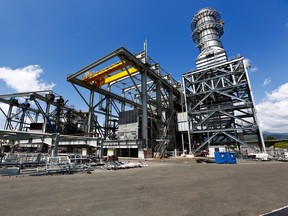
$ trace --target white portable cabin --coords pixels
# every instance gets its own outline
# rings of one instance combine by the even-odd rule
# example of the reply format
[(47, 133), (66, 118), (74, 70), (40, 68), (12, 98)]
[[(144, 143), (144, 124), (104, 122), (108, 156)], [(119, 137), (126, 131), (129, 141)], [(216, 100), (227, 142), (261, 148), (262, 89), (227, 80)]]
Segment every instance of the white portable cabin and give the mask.
[(214, 158), (215, 157), (214, 154), (216, 152), (226, 152), (227, 150), (225, 146), (210, 146), (209, 148), (209, 152), (208, 157)]

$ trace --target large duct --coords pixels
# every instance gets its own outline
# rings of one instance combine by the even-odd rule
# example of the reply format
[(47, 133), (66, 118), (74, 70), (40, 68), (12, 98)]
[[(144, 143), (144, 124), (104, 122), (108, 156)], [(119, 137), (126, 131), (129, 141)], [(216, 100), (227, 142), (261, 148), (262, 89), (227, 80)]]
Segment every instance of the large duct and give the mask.
[(227, 61), (226, 51), (224, 50), (220, 39), (224, 32), (223, 27), (223, 22), (218, 11), (208, 8), (203, 8), (197, 12), (191, 22), (192, 36), (193, 41), (195, 42), (200, 51), (200, 53), (196, 60), (196, 68), (202, 68), (212, 64)]

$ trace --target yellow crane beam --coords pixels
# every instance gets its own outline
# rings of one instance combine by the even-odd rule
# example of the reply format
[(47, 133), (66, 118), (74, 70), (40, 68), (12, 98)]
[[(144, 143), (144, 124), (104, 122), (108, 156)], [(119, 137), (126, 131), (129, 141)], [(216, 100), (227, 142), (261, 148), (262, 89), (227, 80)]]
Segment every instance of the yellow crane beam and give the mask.
[(111, 65), (105, 68), (104, 68), (97, 72), (92, 74), (91, 73), (87, 73), (83, 76), (82, 80), (86, 83), (90, 83), (94, 81), (95, 83), (95, 81), (103, 79), (106, 76), (118, 70), (120, 70), (124, 68), (124, 67), (128, 65), (128, 63), (124, 62), (125, 63), (119, 62), (116, 63)]
[(128, 68), (127, 70), (123, 70), (117, 73), (110, 76), (109, 75), (114, 72), (125, 67), (127, 65), (125, 65), (120, 62), (115, 64), (114, 64), (107, 67), (95, 73), (91, 74), (92, 73), (87, 73), (83, 76), (82, 80), (86, 83), (99, 87), (108, 83), (109, 83), (128, 77), (128, 76), (137, 72), (139, 71), (136, 68), (132, 67)]
[(104, 83), (105, 84), (115, 81), (117, 81), (118, 80), (129, 76), (129, 74), (131, 75), (139, 71), (135, 68), (133, 67), (131, 68), (130, 68), (126, 70), (120, 71), (120, 72), (109, 77), (105, 78)]
[(121, 71), (120, 72), (113, 75), (105, 78), (106, 77), (99, 77), (99, 79), (93, 81), (91, 84), (97, 87), (99, 87), (108, 83), (110, 83), (114, 81), (116, 81), (129, 76), (130, 73), (130, 75), (135, 73), (139, 71), (135, 68), (129, 68), (129, 69)]

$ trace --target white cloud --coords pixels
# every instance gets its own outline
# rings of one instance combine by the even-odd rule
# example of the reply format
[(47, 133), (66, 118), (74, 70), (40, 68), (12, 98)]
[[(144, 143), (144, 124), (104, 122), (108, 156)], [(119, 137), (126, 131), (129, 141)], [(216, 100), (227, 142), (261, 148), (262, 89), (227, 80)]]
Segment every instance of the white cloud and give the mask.
[(267, 86), (271, 81), (271, 79), (267, 78), (266, 78), (263, 83), (263, 86)]
[(251, 73), (258, 71), (258, 68), (254, 66), (255, 67), (251, 67), (251, 62), (253, 62), (249, 59), (247, 58), (243, 58), (245, 59), (243, 60), (246, 67), (246, 68), (250, 68), (250, 72), (253, 72)]
[(0, 80), (2, 80), (5, 82), (6, 86), (18, 92), (36, 91), (41, 90), (51, 90), (55, 85), (54, 83), (48, 84), (40, 78), (42, 73), (43, 73), (43, 69), (38, 65), (30, 65), (23, 68), (13, 69), (12, 69), (8, 67), (0, 67)]
[(252, 72), (254, 72), (258, 71), (258, 68), (257, 67), (253, 67), (249, 70)]
[(263, 101), (257, 105), (256, 106), (259, 121), (262, 131), (277, 132), (288, 132), (288, 108), (287, 110), (288, 104), (288, 83), (285, 83), (270, 93), (266, 93), (266, 95)]
[(251, 67), (251, 60), (246, 58), (243, 60), (245, 65), (246, 65), (247, 68)]
[[(43, 90), (52, 90), (52, 89), (55, 85), (54, 83), (48, 84), (44, 81), (41, 78), (41, 74), (43, 73), (43, 69), (40, 66), (36, 65), (31, 65), (24, 67), (24, 68), (12, 69), (8, 67), (0, 67), (0, 80), (4, 81), (7, 87), (11, 89), (16, 92), (27, 92)], [(5, 117), (1, 111), (0, 112), (0, 128), (3, 129), (5, 120)], [(0, 107), (5, 112), (3, 113), (7, 113), (8, 111), (9, 106), (6, 104), (0, 103)]]
[(286, 83), (282, 85), (276, 89), (271, 92), (273, 93), (267, 93), (266, 96), (268, 100), (274, 102), (278, 102), (284, 100), (288, 100), (288, 83)]
[(0, 129), (4, 129), (4, 125), (6, 118), (4, 114), (3, 115), (3, 111), (6, 115), (8, 112), (9, 106), (8, 104), (0, 103), (0, 110), (1, 108), (0, 113)]

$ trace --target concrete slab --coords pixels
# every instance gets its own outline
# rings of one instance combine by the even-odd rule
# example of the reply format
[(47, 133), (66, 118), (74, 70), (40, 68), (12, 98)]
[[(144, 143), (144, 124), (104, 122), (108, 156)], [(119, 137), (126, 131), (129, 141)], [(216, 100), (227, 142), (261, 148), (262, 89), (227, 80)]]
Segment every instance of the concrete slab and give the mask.
[(194, 159), (186, 158), (154, 160), (145, 161), (149, 167), (128, 170), (110, 171), (95, 170), (92, 174), (82, 174), (58, 176), (24, 177), (0, 177), (0, 185), (1, 197), (0, 208), (3, 215), (22, 215), (40, 215), (44, 216), (53, 215), (123, 215), (127, 216), (144, 215), (172, 215), (195, 215), (199, 216), (204, 215), (223, 216), (241, 215), (246, 216), (263, 214), (284, 206), (288, 204), (287, 182), (288, 174), (288, 163), (273, 162), (238, 161), (238, 164), (216, 164), (196, 163)]

